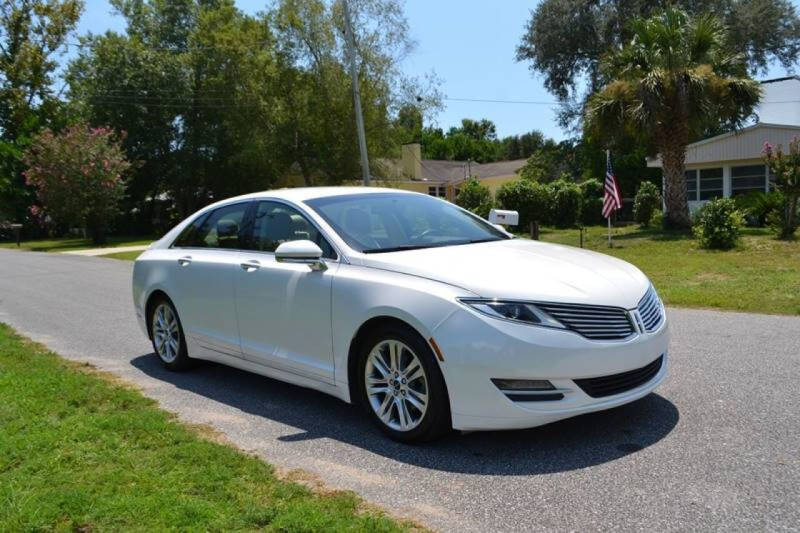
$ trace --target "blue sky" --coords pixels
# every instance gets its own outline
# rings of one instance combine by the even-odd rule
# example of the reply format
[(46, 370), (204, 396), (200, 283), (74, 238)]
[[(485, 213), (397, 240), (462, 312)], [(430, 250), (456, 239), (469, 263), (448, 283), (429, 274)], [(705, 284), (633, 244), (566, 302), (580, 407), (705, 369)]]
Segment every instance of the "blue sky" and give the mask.
[[(408, 75), (420, 75), (433, 71), (442, 81), (442, 91), (449, 100), (445, 100), (445, 108), (434, 120), (435, 124), (445, 129), (458, 124), (462, 118), (488, 118), (496, 123), (499, 136), (524, 133), (535, 128), (558, 140), (566, 137), (555, 121), (555, 107), (550, 105), (467, 102), (452, 99), (471, 99), (552, 102), (553, 98), (544, 88), (540, 77), (531, 74), (525, 64), (514, 61), (515, 50), (531, 10), (538, 2), (530, 0), (406, 0), (406, 12), (413, 39), (418, 43), (415, 52), (404, 61), (404, 69)], [(86, 0), (86, 9), (79, 26), (79, 33), (103, 33), (106, 29), (125, 30), (121, 18), (112, 16), (108, 0)], [(266, 5), (265, 0), (235, 0), (238, 6), (248, 12), (258, 11)], [(781, 67), (772, 69), (767, 77), (779, 77), (786, 73)], [(792, 0), (800, 8), (800, 0)]]

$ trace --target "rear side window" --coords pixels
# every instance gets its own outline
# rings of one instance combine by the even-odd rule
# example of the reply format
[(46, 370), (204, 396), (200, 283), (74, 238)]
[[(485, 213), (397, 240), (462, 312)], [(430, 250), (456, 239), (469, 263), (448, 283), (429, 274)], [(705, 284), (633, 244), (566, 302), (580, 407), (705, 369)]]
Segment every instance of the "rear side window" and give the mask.
[(202, 216), (185, 228), (173, 244), (174, 247), (208, 248), (239, 249), (245, 248), (245, 239), (247, 230), (244, 226), (245, 218), (249, 203), (239, 203), (219, 208), (206, 215)]

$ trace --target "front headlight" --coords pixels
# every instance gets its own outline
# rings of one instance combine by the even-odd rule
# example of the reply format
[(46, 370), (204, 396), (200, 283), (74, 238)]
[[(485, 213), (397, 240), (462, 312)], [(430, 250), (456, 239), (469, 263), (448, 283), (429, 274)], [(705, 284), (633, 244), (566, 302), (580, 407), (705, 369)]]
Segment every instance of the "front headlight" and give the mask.
[(459, 301), (486, 315), (497, 318), (534, 325), (566, 329), (565, 326), (532, 303), (478, 298), (460, 298)]

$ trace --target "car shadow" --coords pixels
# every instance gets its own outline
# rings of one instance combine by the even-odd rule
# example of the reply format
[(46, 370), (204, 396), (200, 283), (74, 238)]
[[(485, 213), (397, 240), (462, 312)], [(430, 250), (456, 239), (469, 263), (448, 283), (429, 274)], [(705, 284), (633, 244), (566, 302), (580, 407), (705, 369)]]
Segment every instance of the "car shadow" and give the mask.
[(218, 364), (204, 362), (188, 372), (178, 373), (166, 370), (153, 353), (133, 358), (132, 365), (149, 376), (249, 413), (301, 429), (298, 433), (278, 438), (285, 443), (325, 438), (334, 439), (392, 459), (424, 468), (469, 474), (516, 475), (545, 474), (579, 469), (608, 462), (639, 451), (663, 439), (678, 423), (679, 411), (668, 399), (654, 393), (625, 406), (585, 415), (527, 430), (457, 433), (435, 442), (417, 446), (404, 445), (393, 441), (383, 435), (359, 408), (334, 399), (325, 394)]

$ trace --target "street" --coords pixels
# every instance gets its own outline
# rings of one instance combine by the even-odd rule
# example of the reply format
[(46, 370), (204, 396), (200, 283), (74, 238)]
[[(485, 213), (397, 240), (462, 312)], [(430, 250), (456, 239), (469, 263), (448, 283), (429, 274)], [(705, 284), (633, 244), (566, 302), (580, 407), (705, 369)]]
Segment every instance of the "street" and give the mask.
[(654, 394), (627, 406), (524, 431), (458, 434), (430, 445), (411, 447), (388, 440), (357, 409), (319, 393), (214, 364), (203, 364), (186, 374), (165, 371), (135, 321), (130, 288), (131, 262), (93, 257), (0, 250), (0, 320), (70, 359), (88, 362), (135, 385), (185, 422), (209, 424), (242, 450), (254, 453), (281, 469), (302, 469), (329, 487), (352, 490), (396, 516), (408, 517), (434, 529), (452, 531), (609, 530), (798, 530), (800, 519), (800, 317), (776, 316), (671, 308), (670, 377)]

